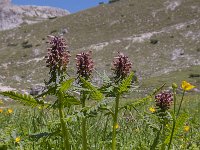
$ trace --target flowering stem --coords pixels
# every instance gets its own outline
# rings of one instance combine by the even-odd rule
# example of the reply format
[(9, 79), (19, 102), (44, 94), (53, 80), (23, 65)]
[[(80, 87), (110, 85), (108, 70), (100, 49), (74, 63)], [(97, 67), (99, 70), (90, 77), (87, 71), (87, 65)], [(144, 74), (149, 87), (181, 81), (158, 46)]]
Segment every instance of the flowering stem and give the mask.
[(173, 91), (173, 95), (174, 107), (174, 116), (175, 118), (176, 108), (176, 89), (174, 87)]
[(176, 112), (176, 90), (177, 89), (173, 88), (173, 92), (174, 106), (173, 119), (173, 125), (171, 134), (170, 139), (169, 145), (168, 146), (168, 150), (170, 150), (170, 148), (172, 141), (175, 128), (176, 122), (176, 114), (175, 116)]
[(69, 141), (68, 132), (66, 128), (66, 124), (64, 120), (64, 116), (63, 107), (62, 100), (63, 99), (59, 98), (59, 104), (60, 102), (59, 110), (59, 114), (61, 125), (62, 131), (64, 142), (64, 149), (66, 150), (70, 150), (70, 146)]
[[(83, 150), (87, 150), (87, 137), (86, 124), (86, 120), (87, 122), (86, 117), (84, 112), (84, 117), (82, 119), (82, 142)], [(85, 106), (86, 95), (83, 91), (82, 98), (81, 102), (82, 100), (82, 108), (86, 107)]]
[(182, 96), (180, 104), (178, 109), (176, 117), (177, 115), (178, 117), (180, 110), (183, 100), (185, 94), (185, 90), (184, 89)]
[(118, 93), (115, 100), (116, 104), (115, 102), (115, 112), (113, 118), (113, 125), (112, 140), (112, 150), (116, 150), (116, 132), (117, 122), (118, 112), (119, 100), (120, 96)]

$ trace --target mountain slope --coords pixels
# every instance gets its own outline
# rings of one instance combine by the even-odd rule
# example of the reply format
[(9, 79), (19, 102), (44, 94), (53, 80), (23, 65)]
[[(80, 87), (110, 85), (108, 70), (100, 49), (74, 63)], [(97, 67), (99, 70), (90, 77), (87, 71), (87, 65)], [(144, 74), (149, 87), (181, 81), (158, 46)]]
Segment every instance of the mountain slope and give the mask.
[[(121, 51), (129, 56), (133, 63), (133, 69), (137, 71), (138, 77), (145, 80), (154, 77), (162, 78), (163, 73), (168, 76), (172, 73), (174, 77), (174, 81), (178, 80), (181, 70), (188, 73), (188, 78), (186, 79), (199, 86), (200, 82), (199, 77), (189, 78), (192, 70), (193, 74), (198, 73), (200, 64), (200, 44), (199, 40), (200, 34), (200, 0), (155, 0), (151, 2), (144, 0), (120, 0), (119, 2), (103, 5), (71, 15), (46, 21), (41, 23), (30, 25), (25, 25), (20, 28), (7, 31), (0, 32), (0, 63), (0, 79), (1, 87), (11, 87), (19, 90), (27, 89), (35, 85), (42, 83), (48, 72), (48, 68), (46, 70), (44, 57), (46, 53), (46, 35), (52, 34), (55, 35), (63, 35), (68, 41), (72, 56), (69, 73), (75, 68), (74, 58), (75, 54), (83, 50), (92, 50), (95, 61), (97, 71), (109, 71), (111, 67), (112, 58), (117, 55), (117, 51)], [(192, 66), (197, 66), (194, 70)], [(176, 72), (178, 72), (176, 77)]]

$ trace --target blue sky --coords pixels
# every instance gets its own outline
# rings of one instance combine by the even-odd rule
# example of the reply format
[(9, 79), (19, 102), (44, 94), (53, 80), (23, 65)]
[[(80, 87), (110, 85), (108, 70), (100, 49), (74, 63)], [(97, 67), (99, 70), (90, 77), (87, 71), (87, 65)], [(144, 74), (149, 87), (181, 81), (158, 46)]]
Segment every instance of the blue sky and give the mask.
[(70, 11), (72, 13), (73, 13), (92, 7), (96, 6), (100, 3), (98, 2), (104, 2), (106, 3), (110, 0), (12, 0), (12, 3), (19, 5), (33, 5), (50, 6), (57, 7), (66, 9)]

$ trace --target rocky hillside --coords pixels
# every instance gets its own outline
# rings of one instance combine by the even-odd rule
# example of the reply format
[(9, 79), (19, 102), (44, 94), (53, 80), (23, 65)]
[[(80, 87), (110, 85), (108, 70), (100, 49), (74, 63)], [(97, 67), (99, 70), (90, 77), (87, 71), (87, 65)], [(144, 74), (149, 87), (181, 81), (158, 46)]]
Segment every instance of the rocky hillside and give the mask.
[(12, 90), (29, 91), (31, 87), (41, 84), (47, 76), (48, 70), (45, 66), (45, 62), (44, 57), (46, 53), (46, 36), (50, 34), (57, 35), (63, 35), (68, 41), (72, 57), (69, 69), (69, 73), (73, 72), (73, 68), (75, 68), (74, 57), (76, 53), (85, 50), (92, 50), (97, 70), (100, 72), (106, 71), (110, 73), (112, 58), (117, 55), (117, 51), (121, 51), (130, 57), (133, 63), (133, 70), (136, 70), (143, 90), (147, 87), (155, 87), (167, 82), (169, 86), (172, 82), (180, 82), (182, 80), (187, 80), (197, 86), (197, 92), (200, 85), (200, 0), (156, 0), (152, 1), (142, 0), (121, 0), (110, 4), (102, 4), (97, 7), (63, 17), (49, 20), (44, 22), (31, 25), (25, 25), (19, 28), (0, 32), (0, 90)]
[(25, 24), (29, 24), (36, 23), (42, 21), (60, 16), (64, 16), (69, 14), (69, 12), (65, 10), (44, 6), (17, 6), (12, 4), (11, 1), (12, 0), (1, 0), (0, 3), (0, 30), (2, 30), (11, 29), (19, 26)]

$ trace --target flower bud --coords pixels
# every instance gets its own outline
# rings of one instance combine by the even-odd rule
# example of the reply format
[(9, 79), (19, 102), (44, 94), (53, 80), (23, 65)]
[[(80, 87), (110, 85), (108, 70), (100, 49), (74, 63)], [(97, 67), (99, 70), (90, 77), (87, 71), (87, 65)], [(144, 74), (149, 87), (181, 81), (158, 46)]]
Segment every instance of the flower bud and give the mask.
[(171, 92), (163, 91), (165, 92), (161, 92), (161, 93), (156, 95), (155, 98), (156, 106), (162, 110), (160, 111), (165, 111), (169, 109), (173, 101), (173, 96)]
[(116, 80), (117, 79), (123, 79), (129, 74), (132, 67), (131, 68), (132, 63), (130, 62), (129, 58), (122, 53), (120, 52), (118, 52), (118, 56), (114, 58), (115, 60), (113, 62), (113, 68)]
[(172, 86), (173, 89), (177, 89), (178, 87), (176, 83), (173, 83)]
[(47, 43), (51, 44), (50, 45), (50, 48), (48, 48), (48, 52), (46, 57), (45, 55), (46, 61), (46, 66), (50, 68), (50, 71), (56, 72), (57, 71), (62, 72), (66, 71), (67, 66), (69, 62), (69, 57), (72, 55), (70, 55), (68, 50), (66, 50), (67, 46), (66, 42), (65, 41), (62, 37), (52, 36), (49, 35), (48, 38), (50, 39)]
[(76, 55), (76, 59), (77, 61), (76, 65), (77, 69), (77, 74), (82, 77), (86, 79), (89, 79), (94, 68), (94, 63), (91, 57), (92, 51), (88, 51), (90, 52), (85, 52), (87, 53), (83, 52), (81, 53)]

